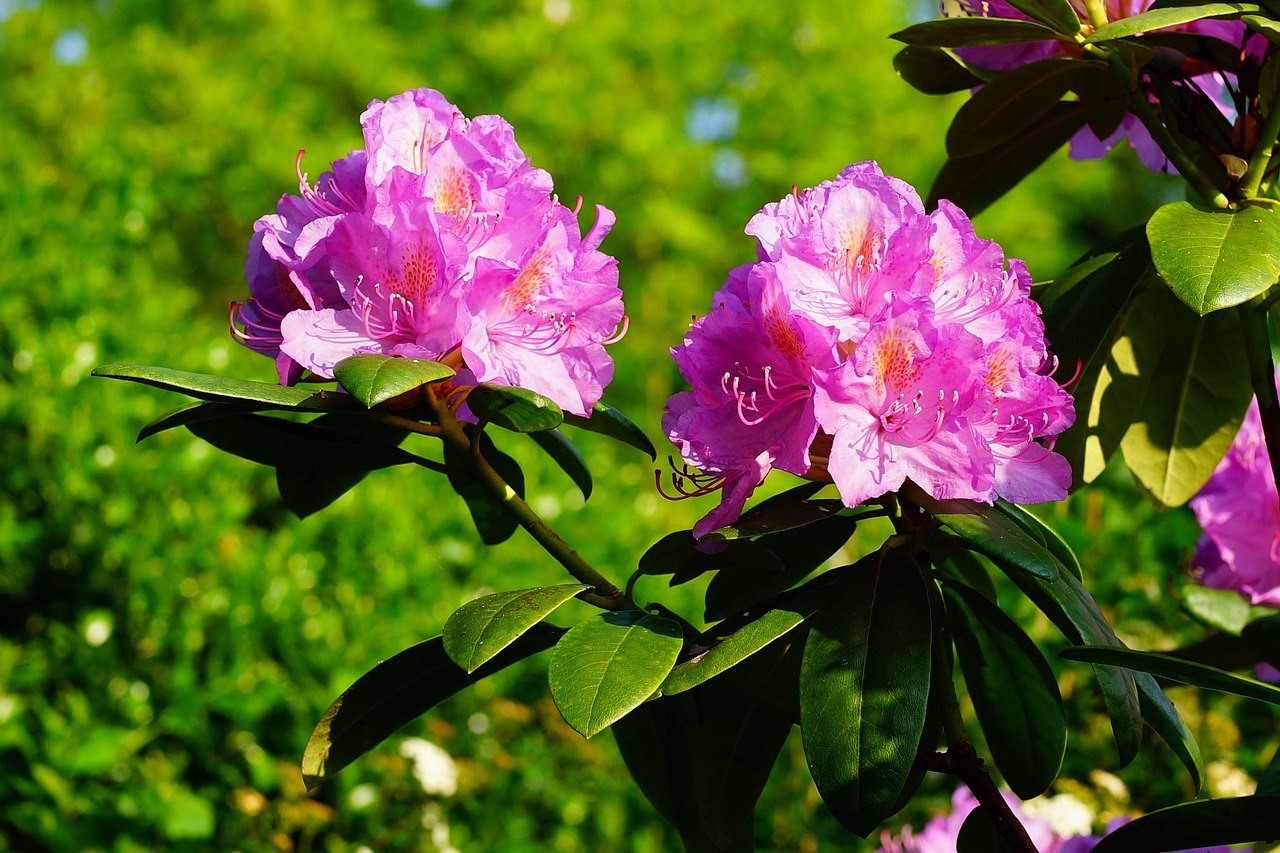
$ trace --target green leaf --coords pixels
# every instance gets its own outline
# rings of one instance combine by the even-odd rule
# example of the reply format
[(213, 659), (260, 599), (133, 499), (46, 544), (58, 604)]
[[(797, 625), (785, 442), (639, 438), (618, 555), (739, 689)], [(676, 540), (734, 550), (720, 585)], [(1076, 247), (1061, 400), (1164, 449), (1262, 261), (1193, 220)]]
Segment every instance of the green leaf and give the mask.
[(909, 556), (894, 548), (881, 555), (875, 553), (844, 572), (823, 608), (810, 621), (811, 629), (804, 651), (800, 683), (803, 744), (812, 775), (828, 808), (845, 827), (865, 838), (891, 811), (910, 774), (923, 731), (928, 703), (932, 634), (926, 579)]
[(946, 94), (971, 89), (982, 85), (983, 81), (966, 68), (950, 54), (941, 48), (906, 46), (894, 57), (893, 66), (903, 80), (919, 91), (926, 94)]
[(211, 420), (232, 415), (243, 414), (259, 411), (265, 408), (257, 405), (214, 401), (199, 401), (186, 404), (161, 415), (142, 428), (136, 438), (138, 442), (166, 430), (205, 420)]
[(577, 428), (607, 436), (646, 453), (652, 459), (656, 459), (656, 449), (638, 426), (618, 410), (601, 401), (593, 406), (591, 416), (586, 418), (568, 412), (564, 413), (564, 422)]
[(703, 539), (708, 541), (727, 540), (761, 536), (795, 529), (827, 519), (843, 512), (846, 508), (838, 498), (806, 501), (766, 507), (757, 507), (745, 513), (733, 523), (707, 534)]
[(1135, 672), (1134, 679), (1139, 695), (1142, 717), (1165, 742), (1186, 768), (1191, 778), (1193, 793), (1198, 794), (1203, 783), (1205, 767), (1199, 746), (1172, 702), (1151, 674), (1143, 672)]
[(422, 462), (421, 457), (385, 443), (331, 428), (254, 414), (239, 414), (212, 420), (191, 422), (186, 425), (189, 431), (218, 448), (251, 461), (277, 468), (309, 469), (316, 466), (335, 465), (348, 469), (376, 470), (396, 465)]
[(455, 375), (453, 369), (442, 363), (421, 359), (366, 353), (342, 359), (334, 367), (335, 378), (347, 392), (369, 408), (415, 390), (423, 386), (446, 380)]
[(946, 578), (969, 586), (994, 603), (998, 603), (998, 595), (993, 581), (987, 568), (982, 559), (967, 549), (940, 542), (931, 545), (929, 553), (932, 566)]
[(1254, 394), (1239, 319), (1235, 312), (1220, 312), (1199, 318), (1161, 287), (1145, 293), (1126, 324), (1124, 336), (1111, 353), (1111, 382), (1105, 393), (1125, 398), (1134, 415), (1121, 443), (1127, 466), (1151, 497), (1165, 506), (1179, 506), (1194, 496), (1208, 479), (1234, 439)]
[[(277, 468), (277, 485), (282, 501), (298, 518), (304, 518), (330, 505), (365, 478), (370, 471), (365, 467), (347, 465), (342, 457), (338, 456), (329, 464)], [(398, 446), (410, 433), (399, 427), (382, 424), (363, 416), (333, 413), (323, 415), (310, 422), (309, 426), (333, 429), (347, 434), (362, 442), (371, 441), (390, 447)]]
[(1154, 266), (1180, 300), (1201, 316), (1246, 302), (1264, 292), (1280, 279), (1280, 215), (1267, 207), (1250, 206), (1235, 210), (1212, 210), (1181, 201), (1164, 205), (1153, 214), (1147, 226)]
[(108, 364), (92, 371), (93, 376), (133, 381), (167, 390), (177, 391), (202, 400), (227, 402), (264, 404), (264, 408), (285, 409), (302, 409), (312, 411), (360, 411), (360, 406), (349, 395), (327, 390), (316, 390), (188, 372), (159, 367), (116, 364)]
[(1255, 619), (1244, 626), (1241, 632), (1243, 638), (1249, 642), (1266, 661), (1275, 665), (1280, 663), (1280, 613)]
[(544, 450), (570, 478), (582, 493), (584, 499), (589, 499), (593, 489), (593, 480), (585, 459), (575, 444), (566, 436), (557, 429), (530, 433), (531, 439)]
[(1273, 704), (1280, 704), (1280, 688), (1207, 665), (1158, 653), (1106, 646), (1076, 646), (1064, 650), (1058, 655), (1064, 659), (1120, 666), (1143, 671), (1174, 681), (1216, 691), (1229, 693)]
[(998, 498), (994, 505), (996, 510), (1005, 514), (1042, 545), (1058, 562), (1060, 566), (1064, 567), (1079, 579), (1083, 579), (1082, 570), (1077, 557), (1068, 545), (1057, 533), (1038, 517), (1024, 508)]
[(699, 719), (695, 692), (689, 692), (644, 703), (614, 723), (611, 732), (633, 781), (662, 817), (679, 831), (689, 849), (700, 849), (688, 843), (691, 835), (705, 844), (709, 843), (696, 810), (694, 787), (698, 749)]
[(984, 807), (979, 805), (968, 814), (962, 824), (956, 839), (956, 853), (1013, 853), (1004, 837), (998, 830), (988, 811)]
[(465, 673), (452, 662), (444, 651), (442, 638), (437, 637), (414, 646), (382, 662), (361, 677), (329, 707), (312, 733), (302, 758), (302, 774), (308, 790), (312, 790), (411, 721), (460, 690), (515, 663), (552, 646), (565, 630), (554, 626), (540, 625), (526, 633), (490, 662), (471, 674)]
[[(519, 526), (517, 519), (506, 507), (505, 502), (496, 497), (472, 473), (470, 454), (466, 451), (457, 449), (451, 443), (444, 443), (444, 457), (450, 484), (466, 504), (482, 541), (488, 545), (498, 544), (509, 538)], [(497, 449), (486, 432), (480, 438), (480, 451), (491, 467), (516, 494), (523, 497), (525, 485), (522, 469), (514, 459)]]
[(1083, 106), (1076, 102), (1060, 102), (1053, 105), (1038, 122), (1019, 135), (982, 153), (969, 157), (948, 159), (935, 179), (929, 193), (927, 208), (934, 209), (940, 199), (946, 199), (962, 208), (971, 216), (975, 216), (1010, 190), (1066, 143), (1085, 124), (1086, 116)]
[(1008, 0), (1009, 4), (1029, 17), (1047, 25), (1062, 34), (1072, 38), (1082, 29), (1079, 15), (1068, 0)]
[(490, 383), (484, 383), (475, 387), (466, 398), (467, 405), (477, 417), (514, 432), (533, 433), (554, 429), (564, 421), (564, 414), (556, 403), (543, 395), (526, 389)]
[(892, 34), (891, 38), (909, 45), (927, 47), (968, 47), (1053, 40), (1060, 38), (1055, 31), (1032, 21), (974, 16), (939, 19), (922, 22)]
[(1239, 592), (1232, 590), (1208, 588), (1195, 584), (1184, 587), (1181, 604), (1184, 611), (1209, 627), (1234, 635), (1238, 637), (1247, 623), (1256, 615), (1255, 610)]
[(995, 764), (1014, 793), (1024, 800), (1041, 795), (1057, 776), (1065, 752), (1067, 729), (1060, 692), (1053, 672), (1036, 645), (1017, 624), (979, 592), (966, 586), (948, 584), (943, 587), (949, 626), (971, 700)]
[(1032, 574), (1042, 579), (1051, 581), (1063, 573), (1063, 567), (1042, 542), (1025, 530), (1004, 511), (995, 507), (967, 500), (940, 501), (931, 497), (916, 485), (909, 483), (899, 492), (901, 496), (927, 511), (967, 542), (999, 564)]
[(474, 672), (564, 603), (590, 587), (583, 584), (567, 584), (495, 593), (471, 601), (458, 608), (446, 621), (442, 634), (444, 648), (449, 657), (467, 673)]
[(1098, 29), (1085, 40), (1086, 45), (1123, 38), (1208, 18), (1228, 16), (1237, 17), (1241, 14), (1260, 11), (1260, 7), (1250, 3), (1211, 3), (1193, 6), (1156, 9), (1114, 21)]
[(1280, 796), (1272, 795), (1194, 801), (1158, 810), (1120, 827), (1102, 839), (1093, 849), (1093, 853), (1129, 853), (1140, 850), (1174, 850), (1201, 849), (1209, 846), (1274, 840), (1280, 837)]
[(1100, 75), (1109, 73), (1105, 64), (1069, 58), (1053, 58), (1030, 63), (1000, 75), (973, 94), (958, 110), (947, 132), (946, 148), (949, 158), (958, 159), (979, 155), (1020, 136), (1039, 122), (1069, 91), (1078, 90)]
[(1266, 39), (1274, 44), (1280, 44), (1280, 24), (1273, 20), (1255, 15), (1243, 15), (1240, 20), (1255, 32), (1263, 35)]
[(552, 652), (548, 674), (553, 700), (567, 723), (578, 732), (589, 738), (619, 719), (651, 697), (673, 666), (682, 647), (680, 626), (675, 621), (636, 610), (603, 613), (571, 628)]
[(712, 552), (699, 551), (691, 531), (677, 531), (665, 536), (646, 551), (640, 558), (637, 571), (632, 575), (632, 580), (645, 575), (672, 575), (671, 586), (677, 586), (709, 572), (727, 570), (734, 573), (750, 571), (778, 575), (783, 573), (784, 565), (768, 548), (749, 540), (736, 540), (729, 542), (723, 550)]

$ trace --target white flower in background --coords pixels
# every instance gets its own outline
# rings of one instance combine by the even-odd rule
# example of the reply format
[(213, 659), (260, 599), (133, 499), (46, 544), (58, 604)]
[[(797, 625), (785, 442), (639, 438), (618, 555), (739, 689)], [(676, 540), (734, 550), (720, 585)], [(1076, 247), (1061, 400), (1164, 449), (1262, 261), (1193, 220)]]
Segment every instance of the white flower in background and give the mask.
[(1092, 808), (1071, 794), (1065, 793), (1052, 796), (1042, 796), (1023, 803), (1022, 810), (1026, 815), (1044, 820), (1058, 836), (1065, 838), (1089, 835), (1092, 830), (1094, 820), (1096, 816)]
[(450, 755), (437, 745), (420, 738), (406, 738), (401, 744), (399, 750), (402, 755), (414, 762), (413, 771), (425, 793), (444, 796), (452, 796), (457, 792), (458, 769)]

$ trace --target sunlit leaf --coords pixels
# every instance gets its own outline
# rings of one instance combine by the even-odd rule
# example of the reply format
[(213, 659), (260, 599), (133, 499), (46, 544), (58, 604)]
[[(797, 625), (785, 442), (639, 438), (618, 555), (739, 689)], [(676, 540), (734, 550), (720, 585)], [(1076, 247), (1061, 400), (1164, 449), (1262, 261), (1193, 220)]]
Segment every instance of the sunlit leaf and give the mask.
[(109, 364), (97, 368), (92, 372), (93, 376), (127, 380), (182, 393), (202, 400), (238, 403), (261, 403), (270, 408), (316, 411), (360, 411), (360, 405), (348, 395), (332, 391), (310, 389), (175, 370), (169, 368), (133, 365)]
[(567, 412), (563, 415), (565, 423), (577, 428), (607, 436), (644, 452), (652, 459), (656, 459), (656, 450), (648, 438), (638, 426), (618, 410), (599, 400), (593, 407), (590, 417), (583, 417)]
[(1261, 7), (1250, 3), (1211, 3), (1184, 7), (1156, 9), (1116, 20), (1097, 29), (1084, 42), (1092, 44), (1141, 34), (1169, 27), (1177, 26), (1212, 17), (1232, 16), (1236, 18), (1239, 14), (1259, 11)]
[(490, 594), (464, 604), (447, 619), (442, 634), (445, 651), (456, 664), (469, 673), (482, 666), (564, 603), (590, 587), (574, 583)]
[(505, 429), (517, 432), (532, 433), (554, 429), (564, 421), (564, 414), (558, 405), (547, 397), (526, 389), (490, 383), (485, 383), (475, 387), (466, 398), (467, 405), (478, 418), (491, 422)]
[(993, 504), (997, 510), (1003, 513), (1016, 523), (1057, 559), (1060, 566), (1064, 567), (1079, 579), (1083, 578), (1081, 566), (1075, 554), (1059, 534), (1038, 517), (1021, 506), (999, 499)]
[(347, 392), (369, 408), (415, 390), (423, 386), (448, 379), (454, 375), (454, 370), (446, 365), (425, 359), (409, 358), (367, 353), (342, 359), (334, 367), (334, 375)]
[(1065, 659), (1120, 666), (1143, 671), (1171, 680), (1207, 689), (1229, 693), (1273, 704), (1280, 704), (1280, 688), (1266, 683), (1234, 674), (1208, 665), (1158, 653), (1106, 646), (1078, 646), (1063, 650), (1059, 656)]
[(1238, 636), (1250, 619), (1260, 614), (1261, 608), (1254, 609), (1242, 595), (1234, 590), (1209, 588), (1195, 584), (1188, 584), (1182, 591), (1182, 609), (1203, 623), (1218, 630)]
[(1164, 205), (1153, 214), (1147, 226), (1153, 261), (1158, 272), (1181, 301), (1201, 316), (1246, 302), (1264, 292), (1280, 279), (1280, 214), (1266, 207), (1250, 206), (1234, 210), (1211, 210), (1180, 201)]
[(1047, 25), (1066, 36), (1074, 36), (1082, 29), (1079, 15), (1068, 0), (1007, 0), (1008, 4), (1031, 18)]

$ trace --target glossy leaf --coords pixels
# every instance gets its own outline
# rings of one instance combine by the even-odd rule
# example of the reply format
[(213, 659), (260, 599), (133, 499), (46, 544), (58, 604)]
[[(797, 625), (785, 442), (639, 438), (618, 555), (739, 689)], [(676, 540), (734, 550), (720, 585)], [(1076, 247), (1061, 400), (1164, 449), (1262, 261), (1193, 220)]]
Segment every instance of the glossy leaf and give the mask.
[(1011, 853), (1012, 849), (997, 828), (989, 813), (984, 807), (979, 805), (967, 815), (961, 826), (956, 839), (956, 853)]
[(1083, 579), (1082, 570), (1077, 557), (1061, 536), (1038, 517), (1024, 508), (998, 498), (994, 505), (996, 510), (1003, 513), (1017, 524), (1056, 558), (1060, 566), (1064, 567), (1079, 579)]
[(1085, 43), (1095, 44), (1101, 42), (1133, 36), (1169, 27), (1177, 26), (1211, 17), (1231, 16), (1236, 17), (1241, 13), (1256, 12), (1260, 10), (1259, 5), (1248, 3), (1209, 3), (1199, 5), (1151, 10), (1112, 22), (1098, 29), (1085, 39)]
[(563, 604), (590, 586), (573, 583), (554, 586), (495, 593), (471, 601), (458, 608), (446, 621), (442, 634), (444, 649), (451, 659), (467, 673), (473, 672), (494, 657)]
[(805, 646), (800, 681), (802, 738), (813, 778), (827, 806), (842, 824), (864, 838), (890, 813), (909, 776), (924, 726), (928, 703), (932, 634), (927, 582), (911, 558), (895, 549), (866, 558), (844, 572), (824, 606), (810, 622), (811, 630)]
[(808, 500), (807, 501), (774, 506), (753, 508), (742, 515), (732, 524), (718, 529), (702, 537), (708, 541), (729, 540), (760, 536), (792, 530), (830, 518), (844, 511), (845, 507), (839, 499)]
[(1201, 316), (1246, 302), (1264, 292), (1280, 279), (1280, 214), (1266, 207), (1253, 206), (1227, 211), (1201, 208), (1184, 201), (1164, 205), (1153, 214), (1147, 226), (1155, 267), (1181, 301)]
[(164, 413), (143, 427), (136, 438), (138, 442), (166, 430), (201, 421), (212, 420), (223, 417), (260, 411), (265, 407), (249, 403), (236, 403), (217, 401), (200, 401), (189, 403)]
[(1188, 584), (1182, 591), (1182, 609), (1195, 618), (1208, 626), (1227, 633), (1238, 636), (1247, 623), (1258, 613), (1241, 594), (1234, 590), (1208, 588), (1195, 584)]
[(1058, 655), (1062, 658), (1125, 667), (1146, 672), (1181, 683), (1241, 696), (1273, 704), (1280, 704), (1280, 688), (1207, 665), (1157, 653), (1106, 646), (1076, 646), (1064, 650)]
[(1074, 36), (1082, 29), (1079, 15), (1068, 0), (1006, 0), (1009, 4), (1029, 17), (1046, 25), (1067, 36)]
[(1092, 79), (1109, 72), (1104, 64), (1069, 58), (1053, 58), (1030, 63), (998, 76), (973, 94), (958, 110), (947, 132), (946, 148), (949, 158), (959, 159), (979, 155), (1020, 136), (1040, 121), (1069, 92), (1083, 87)]
[(984, 562), (973, 552), (961, 547), (939, 542), (930, 546), (930, 556), (932, 567), (943, 576), (957, 582), (963, 583), (977, 591), (993, 602), (998, 603), (998, 595), (992, 578)]
[(490, 383), (485, 383), (475, 387), (467, 396), (467, 405), (477, 417), (514, 432), (533, 433), (554, 429), (564, 421), (564, 414), (556, 403), (543, 395), (526, 389)]
[[(335, 456), (329, 464), (276, 468), (277, 485), (282, 501), (298, 518), (304, 518), (330, 505), (365, 478), (370, 470), (358, 465), (348, 465), (342, 456)], [(371, 441), (390, 447), (398, 446), (409, 434), (405, 429), (376, 422), (363, 416), (333, 413), (323, 415), (310, 422), (309, 426), (333, 429), (350, 434), (360, 441)]]
[(471, 674), (465, 673), (450, 660), (444, 650), (442, 638), (437, 637), (414, 646), (382, 662), (360, 678), (329, 707), (312, 733), (302, 758), (302, 774), (310, 791), (420, 715), (462, 689), (525, 658), (551, 647), (565, 631), (553, 626), (541, 625), (528, 632), (485, 666)]
[(397, 447), (330, 428), (254, 414), (239, 414), (212, 420), (191, 422), (186, 425), (189, 431), (218, 448), (251, 461), (277, 468), (307, 468), (326, 465), (337, 465), (349, 469), (375, 470), (396, 465), (421, 462), (421, 458)]
[(1256, 15), (1243, 15), (1241, 19), (1250, 29), (1262, 35), (1273, 44), (1280, 44), (1280, 23), (1274, 20)]
[(752, 571), (780, 575), (784, 568), (782, 562), (767, 548), (749, 540), (734, 540), (722, 549), (714, 552), (699, 551), (691, 531), (677, 531), (665, 536), (651, 547), (640, 557), (638, 568), (632, 579), (647, 575), (672, 575), (671, 585), (675, 586), (689, 581), (706, 573), (724, 570), (734, 573)]
[(1086, 117), (1083, 106), (1076, 102), (1060, 102), (1053, 105), (1038, 122), (1019, 135), (980, 154), (969, 157), (948, 159), (933, 182), (926, 205), (932, 210), (940, 199), (948, 199), (963, 209), (971, 216), (975, 216), (1009, 191), (1065, 144), (1085, 123)]
[(1017, 624), (982, 594), (966, 586), (946, 584), (943, 588), (948, 622), (966, 684), (993, 759), (1011, 790), (1024, 800), (1043, 794), (1056, 777), (1065, 752), (1067, 729), (1061, 697), (1054, 673), (1035, 644)]
[(271, 408), (284, 409), (302, 409), (310, 411), (358, 411), (362, 408), (349, 395), (327, 390), (318, 390), (188, 372), (161, 367), (115, 364), (108, 364), (92, 371), (93, 376), (133, 381), (167, 390), (177, 391), (202, 400), (238, 403), (259, 403)]
[(1271, 795), (1193, 801), (1155, 811), (1117, 829), (1102, 839), (1093, 849), (1093, 853), (1129, 853), (1140, 850), (1175, 850), (1202, 849), (1210, 846), (1263, 841), (1273, 841), (1280, 837), (1280, 796)]
[(1151, 674), (1144, 672), (1134, 672), (1134, 680), (1139, 695), (1141, 716), (1163, 740), (1183, 764), (1191, 778), (1193, 793), (1198, 794), (1203, 784), (1205, 769), (1202, 755), (1197, 742), (1170, 699)]
[(644, 452), (652, 459), (656, 459), (656, 450), (642, 430), (633, 422), (618, 410), (601, 401), (595, 404), (589, 417), (585, 418), (568, 412), (564, 413), (564, 422), (577, 428), (607, 436)]
[(347, 392), (369, 409), (426, 385), (446, 380), (455, 375), (454, 370), (446, 365), (428, 360), (367, 353), (342, 359), (334, 367), (334, 376)]
[(588, 739), (646, 701), (659, 686), (674, 665), (682, 646), (681, 627), (672, 620), (638, 611), (615, 611), (598, 615), (571, 628), (552, 652), (548, 674), (553, 699), (565, 721)]
[(1179, 506), (1194, 496), (1208, 479), (1237, 434), (1253, 395), (1239, 319), (1234, 312), (1219, 312), (1199, 318), (1165, 290), (1157, 288), (1145, 293), (1126, 324), (1124, 336), (1112, 351), (1111, 384), (1106, 393), (1126, 398), (1133, 414), (1121, 444), (1126, 464), (1151, 497), (1165, 506)]
[(893, 66), (903, 80), (919, 91), (926, 94), (946, 94), (975, 88), (982, 85), (983, 81), (966, 68), (950, 54), (941, 48), (929, 47), (907, 46), (894, 57)]
[(968, 47), (1053, 40), (1058, 38), (1058, 34), (1041, 24), (1030, 21), (975, 16), (938, 19), (923, 22), (892, 34), (890, 38), (913, 46), (934, 47)]
[(572, 440), (557, 429), (530, 433), (531, 439), (544, 450), (570, 478), (582, 493), (584, 499), (590, 498), (593, 488), (593, 479), (584, 457)]
[[(498, 544), (509, 538), (519, 526), (518, 521), (502, 501), (480, 482), (472, 471), (470, 454), (445, 443), (444, 456), (450, 484), (466, 504), (482, 541), (488, 545)], [(495, 471), (516, 494), (524, 497), (524, 474), (516, 461), (496, 448), (487, 434), (483, 434), (480, 443), (481, 453)]]

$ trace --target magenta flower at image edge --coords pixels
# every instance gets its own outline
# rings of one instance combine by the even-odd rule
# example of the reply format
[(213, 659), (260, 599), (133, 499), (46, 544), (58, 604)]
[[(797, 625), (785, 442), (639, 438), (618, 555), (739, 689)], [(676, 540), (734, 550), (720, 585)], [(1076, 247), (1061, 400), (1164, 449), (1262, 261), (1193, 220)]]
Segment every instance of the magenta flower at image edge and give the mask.
[(530, 165), (506, 120), (494, 115), (467, 119), (435, 90), (417, 89), (370, 105), (361, 118), (366, 147), (338, 161), (311, 186), (299, 167), (300, 195), (282, 195), (276, 213), (258, 219), (245, 266), (252, 298), (232, 308), (232, 332), (248, 347), (275, 359), (281, 384), (294, 384), (307, 373), (332, 379), (334, 364), (350, 355), (372, 353), (440, 360), (458, 369), (457, 386), (491, 381), (538, 391), (572, 413), (587, 415), (612, 377), (613, 365), (604, 348), (625, 325), (615, 259), (597, 250), (615, 220), (609, 209), (597, 205), (595, 226), (582, 238), (576, 214), (555, 199), (549, 174)]
[(935, 498), (1028, 503), (1064, 498), (1072, 476), (1065, 459), (1040, 442), (1065, 430), (1075, 419), (1071, 398), (1051, 376), (1057, 365), (1046, 349), (1038, 307), (1029, 297), (1030, 279), (1021, 261), (1006, 262), (998, 244), (978, 238), (964, 213), (945, 201), (930, 215), (911, 186), (883, 174), (873, 161), (848, 166), (837, 178), (765, 206), (750, 222), (746, 231), (757, 238), (759, 261), (733, 269), (706, 316), (696, 320), (672, 354), (691, 389), (668, 400), (663, 430), (679, 448), (686, 467), (671, 478), (676, 498), (722, 491), (722, 503), (694, 526), (698, 537), (735, 520), (753, 491), (773, 468), (835, 484), (848, 507), (896, 490), (909, 478)]

